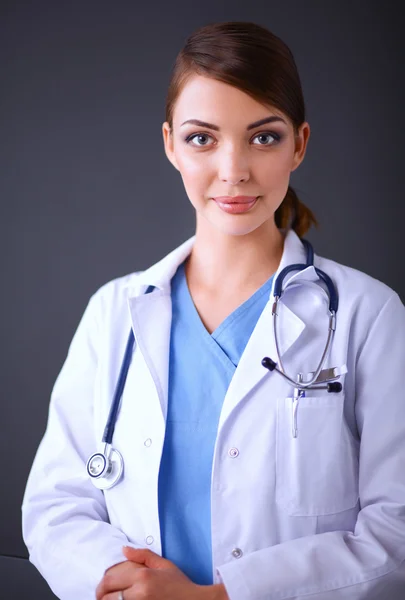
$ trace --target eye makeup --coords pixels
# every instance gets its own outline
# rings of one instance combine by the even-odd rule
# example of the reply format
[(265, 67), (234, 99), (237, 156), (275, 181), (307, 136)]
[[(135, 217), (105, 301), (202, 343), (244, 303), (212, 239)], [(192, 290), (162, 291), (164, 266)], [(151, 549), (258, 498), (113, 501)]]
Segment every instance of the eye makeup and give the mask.
[[(266, 147), (272, 147), (276, 145), (281, 141), (284, 136), (273, 131), (264, 131), (256, 134), (253, 139), (260, 136), (270, 136), (275, 140), (271, 143), (267, 144), (253, 144), (256, 145)], [(191, 143), (194, 138), (200, 136), (204, 136), (210, 138), (214, 137), (205, 132), (198, 132), (188, 135), (185, 139), (184, 137), (184, 142), (189, 145), (193, 146), (197, 148), (209, 147), (209, 145), (199, 145)]]

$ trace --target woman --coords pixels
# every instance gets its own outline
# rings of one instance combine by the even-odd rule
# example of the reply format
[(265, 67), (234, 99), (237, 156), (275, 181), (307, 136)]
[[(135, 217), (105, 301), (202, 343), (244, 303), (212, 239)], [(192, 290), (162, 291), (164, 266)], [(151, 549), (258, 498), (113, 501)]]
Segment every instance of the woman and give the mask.
[[(405, 597), (405, 403), (401, 377), (405, 360), (405, 309), (397, 294), (386, 285), (358, 271), (316, 255), (313, 267), (302, 237), (316, 220), (289, 186), (290, 173), (303, 161), (310, 133), (299, 77), (292, 54), (281, 40), (266, 29), (253, 23), (231, 22), (204, 26), (191, 35), (176, 60), (168, 94), (163, 134), (166, 156), (180, 173), (189, 199), (196, 210), (196, 234), (151, 268), (109, 281), (91, 297), (52, 392), (47, 429), (34, 461), (23, 501), (23, 533), (32, 561), (61, 600), (204, 599), (256, 600), (275, 599), (351, 600)], [(128, 370), (111, 445), (125, 459), (124, 476), (119, 476), (119, 454), (112, 454), (113, 472), (105, 474), (102, 453), (87, 462), (90, 455), (104, 450), (103, 436), (130, 331), (134, 331), (135, 347), (127, 346)], [(274, 284), (285, 267), (296, 264), (305, 266), (285, 275), (277, 311), (278, 347), (274, 339)], [(321, 370), (319, 363), (335, 320), (336, 330)], [(299, 389), (284, 377), (305, 383), (316, 378), (315, 389)], [(332, 279), (329, 289), (319, 269)], [(326, 390), (326, 381), (334, 382), (333, 393)]]

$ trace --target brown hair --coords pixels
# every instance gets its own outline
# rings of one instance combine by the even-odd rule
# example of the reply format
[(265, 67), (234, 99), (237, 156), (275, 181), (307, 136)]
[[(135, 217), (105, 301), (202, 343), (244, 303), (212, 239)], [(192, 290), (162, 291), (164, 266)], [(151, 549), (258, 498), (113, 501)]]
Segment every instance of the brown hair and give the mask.
[[(232, 21), (234, 22), (213, 23), (200, 27), (188, 37), (173, 66), (166, 101), (166, 119), (171, 130), (173, 126), (173, 113), (176, 100), (188, 79), (197, 74), (212, 78), (231, 85), (248, 94), (262, 104), (271, 105), (284, 113), (291, 121), (296, 135), (300, 126), (305, 120), (305, 106), (301, 84), (295, 61), (291, 51), (283, 41), (264, 27), (250, 22)], [(293, 188), (289, 186), (285, 197), (275, 213), (275, 222), (278, 228), (285, 229), (292, 228), (301, 238), (312, 225), (319, 225), (312, 211), (299, 200)]]

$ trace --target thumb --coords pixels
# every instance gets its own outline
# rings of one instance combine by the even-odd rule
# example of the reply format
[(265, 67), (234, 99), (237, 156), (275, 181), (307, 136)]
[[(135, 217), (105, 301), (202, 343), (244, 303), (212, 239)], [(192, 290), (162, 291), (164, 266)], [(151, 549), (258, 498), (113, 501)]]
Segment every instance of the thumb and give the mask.
[(166, 569), (177, 568), (172, 562), (151, 551), (150, 549), (142, 548), (137, 548), (137, 549), (127, 546), (123, 546), (123, 553), (128, 560), (139, 563), (144, 564), (149, 568), (158, 569)]

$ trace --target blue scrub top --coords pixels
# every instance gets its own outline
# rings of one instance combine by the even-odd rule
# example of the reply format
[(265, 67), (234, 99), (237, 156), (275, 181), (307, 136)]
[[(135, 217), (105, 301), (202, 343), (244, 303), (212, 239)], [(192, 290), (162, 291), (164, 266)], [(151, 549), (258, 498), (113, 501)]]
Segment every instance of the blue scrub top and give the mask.
[(207, 331), (195, 307), (188, 288), (183, 262), (178, 268), (171, 282), (172, 310), (169, 368), (168, 408), (165, 439), (159, 474), (158, 500), (162, 545), (162, 556), (172, 561), (194, 582), (201, 585), (213, 584), (213, 574), (211, 536), (211, 476), (213, 455), (220, 413), (225, 395), (241, 356), (261, 313), (269, 299), (274, 275), (269, 279), (247, 300), (228, 316), (212, 334)]

